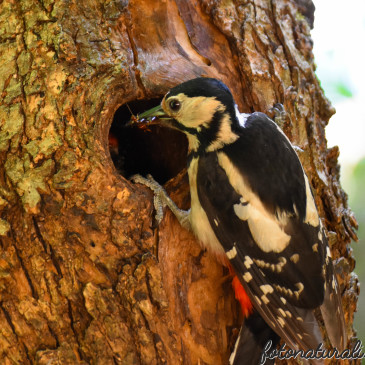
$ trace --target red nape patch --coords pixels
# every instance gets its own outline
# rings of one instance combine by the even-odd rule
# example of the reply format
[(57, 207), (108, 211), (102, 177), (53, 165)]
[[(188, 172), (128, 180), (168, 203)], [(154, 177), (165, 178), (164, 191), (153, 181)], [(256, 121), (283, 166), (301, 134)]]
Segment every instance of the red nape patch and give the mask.
[(234, 290), (235, 294), (235, 298), (240, 302), (241, 308), (244, 316), (247, 317), (253, 312), (253, 306), (245, 290), (239, 280), (237, 276), (235, 275), (232, 281), (232, 286)]

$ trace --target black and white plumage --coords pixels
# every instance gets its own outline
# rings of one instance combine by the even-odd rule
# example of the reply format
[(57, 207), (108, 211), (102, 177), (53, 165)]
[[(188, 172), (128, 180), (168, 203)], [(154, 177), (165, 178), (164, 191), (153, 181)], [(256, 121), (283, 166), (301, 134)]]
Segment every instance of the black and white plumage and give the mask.
[[(141, 178), (134, 180), (146, 183), (160, 194), (160, 199), (171, 208), (185, 227), (190, 227), (202, 244), (218, 256), (226, 255), (255, 309), (253, 317), (246, 320), (234, 353), (230, 360), (232, 364), (255, 364), (263, 347), (262, 341), (279, 336), (291, 349), (314, 350), (323, 340), (313, 310), (320, 307), (331, 344), (341, 351), (346, 345), (346, 334), (340, 294), (334, 273), (327, 240), (319, 218), (310, 186), (299, 159), (291, 143), (277, 125), (263, 113), (240, 114), (228, 88), (218, 80), (209, 78), (197, 78), (178, 85), (167, 93), (162, 101), (161, 106), (145, 113), (139, 117), (157, 117), (154, 122), (185, 132), (189, 141), (188, 167), (191, 201), (191, 210), (187, 212), (180, 211), (158, 186), (151, 180), (147, 181)], [(251, 353), (254, 360), (244, 358)], [(263, 336), (258, 331), (266, 331)]]

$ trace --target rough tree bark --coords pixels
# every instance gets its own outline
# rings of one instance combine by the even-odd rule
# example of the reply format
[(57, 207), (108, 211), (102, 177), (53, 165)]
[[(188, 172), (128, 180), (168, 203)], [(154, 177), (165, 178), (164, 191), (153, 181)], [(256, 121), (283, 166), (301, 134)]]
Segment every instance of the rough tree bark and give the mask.
[[(183, 0), (2, 0), (0, 4), (0, 126), (0, 238), (0, 364), (226, 364), (236, 331), (240, 324), (239, 309), (231, 291), (228, 273), (207, 253), (202, 251), (193, 237), (179, 226), (168, 211), (160, 228), (153, 228), (152, 194), (148, 189), (133, 185), (115, 169), (108, 150), (108, 133), (116, 109), (127, 102), (161, 97), (172, 86), (199, 75), (218, 77), (230, 87), (242, 112), (259, 111), (268, 112), (277, 101), (284, 104), (287, 114), (283, 129), (293, 143), (304, 150), (300, 157), (313, 188), (320, 213), (327, 228), (342, 290), (349, 337), (353, 343), (355, 336), (352, 326), (358, 291), (357, 277), (352, 273), (354, 262), (349, 244), (356, 223), (339, 183), (338, 148), (327, 149), (324, 128), (334, 111), (324, 95), (315, 76), (309, 25), (313, 12), (311, 1), (279, 0), (224, 1), (202, 0), (191, 1)], [(186, 176), (183, 172), (169, 182), (168, 188), (177, 202), (188, 208), (189, 196)], [(165, 149), (184, 150), (183, 141)]]

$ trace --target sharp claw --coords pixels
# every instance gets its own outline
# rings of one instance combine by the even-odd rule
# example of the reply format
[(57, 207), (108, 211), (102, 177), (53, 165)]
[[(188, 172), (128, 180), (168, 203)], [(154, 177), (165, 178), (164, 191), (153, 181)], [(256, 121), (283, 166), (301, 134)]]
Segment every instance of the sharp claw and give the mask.
[(168, 206), (175, 215), (178, 220), (183, 227), (190, 231), (191, 231), (191, 227), (189, 215), (189, 211), (184, 211), (178, 208), (168, 195), (161, 185), (155, 181), (151, 174), (147, 174), (146, 178), (139, 175), (134, 175), (130, 177), (131, 180), (137, 183), (143, 184), (152, 190), (154, 194), (154, 200), (153, 200), (155, 211), (155, 220), (159, 226), (164, 216), (163, 211), (164, 207)]
[(304, 150), (298, 146), (294, 145), (293, 144), (293, 149), (299, 154), (304, 152)]
[(285, 114), (285, 109), (283, 105), (284, 104), (278, 103), (276, 103), (273, 107), (272, 109), (278, 111), (280, 114), (280, 112), (284, 112)]
[(151, 174), (147, 174), (147, 179), (151, 181), (152, 182), (156, 183), (157, 185), (157, 183), (154, 179)]
[(134, 175), (130, 177), (130, 180), (134, 182), (138, 182), (141, 177), (143, 180), (143, 177), (139, 175)]
[(163, 218), (163, 208), (167, 205), (165, 201), (161, 199), (161, 195), (165, 194), (165, 193), (161, 185), (157, 182), (154, 179), (149, 173), (146, 177), (146, 178), (142, 176), (137, 174), (130, 177), (130, 178), (133, 182), (142, 184), (146, 186), (152, 190), (154, 194), (154, 207), (156, 212), (155, 217), (156, 220), (158, 224), (160, 224)]
[(155, 195), (154, 200), (154, 206), (156, 211), (155, 218), (158, 224), (160, 224), (163, 218), (163, 206), (165, 206), (166, 205), (161, 204), (161, 199), (158, 197), (160, 196)]
[(147, 185), (145, 186), (150, 187), (150, 181), (142, 176), (138, 174), (131, 176), (130, 179), (132, 181), (135, 183), (140, 183), (138, 184)]

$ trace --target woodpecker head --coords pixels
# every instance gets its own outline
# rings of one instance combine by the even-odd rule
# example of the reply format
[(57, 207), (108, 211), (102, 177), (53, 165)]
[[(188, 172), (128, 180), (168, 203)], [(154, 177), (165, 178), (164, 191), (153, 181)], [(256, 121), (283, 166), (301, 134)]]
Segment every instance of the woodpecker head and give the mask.
[(158, 124), (179, 130), (183, 132), (187, 135), (189, 143), (189, 150), (199, 150), (212, 151), (235, 141), (239, 136), (234, 132), (238, 129), (240, 115), (230, 90), (221, 82), (212, 78), (196, 78), (183, 83), (171, 89), (164, 97), (160, 106), (154, 108), (139, 115), (139, 120), (145, 119), (149, 123)]

